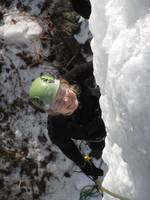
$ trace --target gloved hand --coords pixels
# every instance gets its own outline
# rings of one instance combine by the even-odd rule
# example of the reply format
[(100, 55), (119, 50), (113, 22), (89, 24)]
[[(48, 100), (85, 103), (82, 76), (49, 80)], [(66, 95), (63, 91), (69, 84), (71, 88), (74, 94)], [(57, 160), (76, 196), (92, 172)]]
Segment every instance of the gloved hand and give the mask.
[(98, 177), (99, 176), (103, 176), (103, 170), (100, 169), (95, 166), (92, 162), (93, 161), (84, 161), (83, 165), (81, 166), (80, 167), (83, 172), (88, 176), (92, 176), (95, 181)]

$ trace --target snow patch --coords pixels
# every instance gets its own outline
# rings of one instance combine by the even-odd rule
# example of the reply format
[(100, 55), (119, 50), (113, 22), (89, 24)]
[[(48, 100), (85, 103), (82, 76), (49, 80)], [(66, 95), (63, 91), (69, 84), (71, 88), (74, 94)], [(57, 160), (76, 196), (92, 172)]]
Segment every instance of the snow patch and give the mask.
[(0, 27), (0, 38), (2, 39), (8, 44), (25, 43), (25, 44), (30, 42), (31, 40), (35, 39), (41, 35), (42, 33), (42, 29), (40, 25), (35, 21), (31, 20), (27, 19), (29, 20), (22, 20), (17, 22), (13, 24), (11, 20), (11, 22), (4, 25)]

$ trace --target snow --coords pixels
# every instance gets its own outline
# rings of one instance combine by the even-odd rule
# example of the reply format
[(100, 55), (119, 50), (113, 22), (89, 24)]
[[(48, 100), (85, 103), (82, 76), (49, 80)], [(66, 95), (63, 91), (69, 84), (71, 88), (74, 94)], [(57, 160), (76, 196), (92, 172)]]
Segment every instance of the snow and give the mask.
[[(0, 120), (2, 131), (0, 137), (0, 141), (2, 141), (2, 147), (6, 147), (7, 151), (15, 146), (16, 150), (11, 154), (16, 158), (21, 159), (20, 163), (11, 169), (11, 163), (0, 158), (0, 168), (1, 172), (9, 170), (11, 172), (1, 177), (0, 183), (3, 179), (5, 184), (0, 194), (0, 198), (15, 199), (18, 194), (22, 196), (18, 198), (27, 199), (33, 199), (33, 195), (40, 195), (40, 199), (45, 200), (49, 199), (54, 200), (60, 199), (63, 200), (74, 200), (79, 199), (79, 196), (81, 188), (88, 184), (91, 184), (91, 180), (82, 173), (74, 172), (75, 171), (80, 171), (80, 169), (64, 156), (56, 146), (52, 145), (47, 132), (47, 114), (36, 113), (28, 104), (28, 92), (31, 81), (42, 73), (46, 74), (50, 72), (57, 75), (57, 71), (53, 68), (51, 63), (44, 60), (45, 57), (49, 55), (49, 48), (51, 44), (47, 38), (47, 46), (43, 47), (40, 39), (45, 36), (44, 34), (49, 28), (46, 20), (44, 20), (45, 15), (38, 16), (41, 11), (44, 1), (34, 0), (36, 1), (30, 1), (26, 0), (21, 2), (25, 5), (30, 7), (30, 13), (19, 12), (14, 6), (16, 5), (17, 1), (13, 1), (9, 9), (5, 11), (2, 22), (0, 26), (0, 42), (1, 48), (0, 55), (0, 59), (1, 81), (0, 79), (1, 102), (2, 110), (0, 110)], [(88, 30), (83, 28), (82, 31), (87, 35), (79, 34), (78, 38), (83, 45), (90, 35)], [(47, 162), (46, 158), (52, 154), (57, 158), (48, 163), (43, 168), (41, 163)], [(45, 186), (45, 192), (41, 194), (42, 189), (44, 186), (42, 184), (44, 180)], [(87, 28), (88, 23), (83, 21), (84, 27)], [(63, 174), (68, 173), (69, 178)], [(33, 176), (34, 181), (31, 180), (31, 176)], [(29, 164), (34, 165), (33, 169)], [(42, 137), (41, 141), (39, 141), (39, 137)], [(24, 156), (24, 150), (27, 150)], [(9, 190), (12, 186), (13, 184), (13, 189)], [(39, 4), (41, 4), (41, 10), (39, 5)]]
[[(98, 0), (91, 0), (92, 6), (92, 14), (90, 20), (90, 28), (93, 35), (93, 39), (91, 44), (94, 55), (94, 72), (101, 89), (102, 94), (100, 103), (101, 103), (103, 119), (104, 119), (108, 134), (105, 148), (103, 158), (108, 165), (109, 169), (104, 179), (103, 186), (114, 192), (129, 198), (137, 200), (148, 200), (150, 187), (149, 180), (149, 172), (150, 160), (149, 156), (150, 146), (150, 138), (149, 134), (150, 130), (150, 125), (149, 123), (150, 115), (148, 111), (150, 107), (150, 99), (148, 95), (150, 91), (149, 66), (150, 60), (149, 56), (150, 50), (150, 13), (149, 15), (150, 2), (147, 0), (141, 2), (137, 0), (133, 1), (106, 0), (100, 3)], [(103, 200), (115, 199), (107, 194), (105, 194)]]
[(0, 27), (0, 39), (3, 39), (7, 45), (8, 44), (25, 43), (25, 44), (31, 42), (31, 40), (35, 39), (41, 35), (42, 33), (42, 29), (38, 22), (36, 21), (34, 17), (30, 18), (29, 19), (29, 15), (25, 14), (16, 15), (20, 13), (15, 13), (13, 12), (9, 14), (11, 15), (6, 15), (5, 17), (3, 26)]
[(89, 30), (89, 24), (88, 20), (86, 20), (82, 18), (78, 21), (81, 23), (80, 28), (80, 32), (79, 33), (74, 35), (74, 38), (79, 42), (77, 43), (84, 44), (85, 44), (86, 41), (92, 37), (92, 36)]

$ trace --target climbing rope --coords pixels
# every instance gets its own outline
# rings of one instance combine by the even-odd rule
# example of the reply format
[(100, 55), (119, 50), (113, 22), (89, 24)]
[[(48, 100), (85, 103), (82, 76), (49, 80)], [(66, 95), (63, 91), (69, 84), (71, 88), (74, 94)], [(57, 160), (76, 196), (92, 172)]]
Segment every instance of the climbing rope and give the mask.
[[(91, 197), (98, 197), (99, 195), (103, 196), (103, 193), (106, 193), (115, 198), (122, 200), (132, 200), (121, 195), (115, 193), (102, 186), (102, 181), (99, 179), (95, 180), (91, 179), (95, 182), (95, 185), (88, 185), (82, 188), (80, 194), (80, 199), (78, 200), (87, 200)], [(84, 156), (84, 159), (87, 160), (91, 160), (92, 158), (88, 156)], [(100, 167), (101, 167), (102, 162), (101, 160)], [(91, 178), (90, 176), (89, 178)]]
[(88, 185), (82, 188), (80, 194), (80, 199), (78, 200), (87, 200), (91, 197), (98, 197), (99, 195), (103, 196), (103, 193), (106, 193), (115, 198), (122, 200), (132, 200), (130, 199), (115, 193), (107, 189), (101, 185), (101, 182), (98, 178), (95, 182), (95, 185)]
[(93, 185), (88, 185), (82, 188), (80, 193), (80, 197), (79, 200), (87, 200), (91, 197), (97, 197), (101, 195), (102, 197), (104, 192), (105, 193), (106, 193), (115, 198), (122, 200), (132, 200), (130, 199), (125, 197), (110, 191), (101, 185), (101, 181), (98, 179), (94, 182), (97, 184)]
[(96, 185), (88, 185), (84, 187), (81, 189), (80, 195), (80, 199), (78, 200), (87, 200), (91, 198), (92, 197), (97, 197), (101, 195), (101, 194)]
[[(103, 193), (99, 190), (99, 186), (95, 183), (95, 185), (88, 185), (82, 188), (80, 192), (80, 196), (79, 200), (87, 200), (91, 198), (89, 197), (99, 197), (100, 195), (103, 196)], [(84, 159), (88, 161), (91, 161), (92, 159), (93, 158), (87, 155), (83, 157), (85, 158)], [(101, 167), (102, 161), (102, 159), (99, 165), (99, 169)], [(93, 181), (93, 180), (90, 176), (89, 178)]]
[(111, 196), (118, 199), (123, 200), (132, 200), (130, 199), (115, 193), (111, 191), (110, 191), (101, 185), (102, 184), (100, 179), (97, 179), (95, 182), (98, 187), (100, 192), (109, 194)]

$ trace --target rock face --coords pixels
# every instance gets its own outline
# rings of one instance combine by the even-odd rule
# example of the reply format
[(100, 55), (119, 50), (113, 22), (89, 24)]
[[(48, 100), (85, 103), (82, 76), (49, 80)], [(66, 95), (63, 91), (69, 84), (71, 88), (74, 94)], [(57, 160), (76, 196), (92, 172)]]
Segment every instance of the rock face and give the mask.
[(68, 0), (56, 0), (50, 1), (42, 0), (21, 0), (17, 1), (7, 0), (0, 2), (0, 52), (0, 134), (0, 199), (6, 200), (14, 200), (18, 199), (22, 200), (45, 199), (45, 195), (53, 191), (54, 187), (51, 183), (55, 184), (60, 176), (63, 178), (64, 174), (70, 174), (64, 169), (60, 170), (59, 175), (57, 172), (57, 158), (62, 156), (49, 140), (46, 127), (47, 115), (43, 113), (39, 113), (29, 106), (28, 99), (28, 90), (32, 80), (37, 76), (44, 73), (52, 73), (57, 74), (59, 69), (68, 70), (73, 65), (81, 62), (85, 62), (85, 55), (92, 52), (85, 52), (85, 47), (89, 46), (89, 42), (84, 45), (78, 44), (72, 35), (79, 31), (78, 17), (72, 10)]

